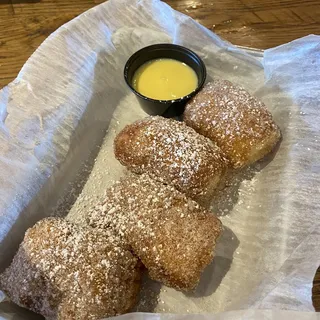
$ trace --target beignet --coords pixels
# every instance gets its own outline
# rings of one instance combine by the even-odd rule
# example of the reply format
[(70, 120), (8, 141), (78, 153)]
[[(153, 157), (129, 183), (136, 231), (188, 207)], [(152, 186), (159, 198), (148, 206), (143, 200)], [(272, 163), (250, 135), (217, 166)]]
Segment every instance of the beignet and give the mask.
[(74, 319), (83, 320), (87, 319), (94, 320), (127, 312), (135, 303), (139, 288), (140, 270), (138, 261), (126, 247), (121, 244), (118, 238), (107, 232), (102, 235), (90, 228), (81, 228), (62, 219), (48, 218), (40, 221), (26, 232), (24, 239), (11, 264), (0, 277), (0, 287), (12, 301), (19, 305), (42, 315), (47, 319), (60, 319), (67, 320)]
[(198, 134), (191, 128), (186, 126), (184, 123), (171, 119), (156, 116), (143, 119), (126, 126), (117, 136), (114, 143), (114, 149), (116, 158), (125, 166), (134, 173), (140, 174), (145, 173), (154, 179), (166, 184), (170, 184), (191, 198), (202, 204), (206, 204), (207, 200), (210, 199), (215, 189), (225, 172), (227, 164), (225, 159), (222, 155), (220, 149), (208, 139)]
[(225, 80), (215, 80), (206, 85), (192, 100), (187, 103), (183, 117), (186, 124), (194, 129), (199, 133), (207, 137), (219, 146), (234, 168), (240, 168), (250, 164), (262, 158), (271, 151), (279, 140), (281, 135), (280, 130), (273, 120), (272, 116), (263, 103), (252, 96), (244, 89)]
[(196, 286), (203, 270), (212, 260), (216, 241), (221, 232), (222, 228), (220, 220), (199, 205), (171, 186), (161, 184), (145, 175), (127, 177), (115, 184), (107, 190), (104, 202), (97, 206), (88, 213), (87, 222), (90, 226), (103, 230), (110, 228), (124, 238), (148, 270), (151, 278), (179, 290), (191, 290)]

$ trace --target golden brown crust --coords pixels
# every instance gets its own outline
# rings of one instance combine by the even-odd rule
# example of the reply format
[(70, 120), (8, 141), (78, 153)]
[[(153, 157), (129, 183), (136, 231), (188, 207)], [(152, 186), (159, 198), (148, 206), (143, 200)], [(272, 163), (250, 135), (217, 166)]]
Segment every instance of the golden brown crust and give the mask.
[(103, 230), (111, 228), (126, 240), (149, 271), (150, 277), (171, 287), (181, 290), (190, 290), (196, 286), (204, 268), (211, 262), (216, 241), (222, 229), (220, 220), (171, 186), (165, 185), (151, 179), (146, 175), (135, 176), (134, 175), (119, 182), (107, 190), (105, 201), (89, 212), (86, 222), (93, 227)]
[(273, 121), (272, 116), (263, 103), (259, 101), (242, 88), (234, 85), (230, 82), (225, 80), (215, 80), (206, 85), (187, 105), (184, 114), (184, 120), (188, 126), (192, 127), (199, 133), (207, 137), (216, 143), (222, 150), (235, 169), (252, 163), (262, 158), (271, 151), (279, 140), (281, 135), (279, 128)]
[(143, 119), (127, 126), (119, 133), (114, 142), (114, 149), (116, 158), (125, 166), (133, 172), (138, 174), (145, 173), (154, 179), (166, 184), (170, 184), (193, 199), (203, 203), (210, 197), (224, 173), (227, 167), (226, 160), (221, 154), (221, 150), (208, 139), (200, 135), (183, 123), (174, 120), (156, 116)]
[(127, 248), (121, 244), (119, 238), (114, 236), (110, 233), (99, 234), (96, 230), (80, 228), (62, 219), (49, 218), (40, 221), (32, 228), (28, 230), (22, 243), (11, 265), (0, 277), (0, 286), (13, 302), (43, 315), (48, 319), (100, 319), (107, 316), (112, 316), (127, 312), (135, 303), (139, 288), (140, 270), (137, 258), (133, 256)]

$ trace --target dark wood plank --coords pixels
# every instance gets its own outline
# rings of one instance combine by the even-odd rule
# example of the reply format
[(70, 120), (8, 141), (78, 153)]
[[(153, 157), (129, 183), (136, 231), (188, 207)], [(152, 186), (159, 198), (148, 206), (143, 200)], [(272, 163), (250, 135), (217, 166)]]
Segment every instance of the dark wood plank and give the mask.
[[(311, 33), (320, 33), (320, 0), (314, 0), (262, 0), (202, 0), (198, 1), (180, 0), (167, 0), (166, 2), (174, 8), (192, 17), (208, 28), (227, 40), (238, 45), (260, 48), (264, 49), (281, 44)], [(63, 24), (85, 11), (104, 1), (100, 0), (12, 0), (0, 2), (0, 88), (15, 78), (22, 66), (28, 58), (47, 36)]]
[(319, 267), (315, 275), (313, 283), (312, 293), (312, 297), (313, 305), (316, 311), (319, 312), (320, 312), (320, 267)]
[(65, 23), (92, 7), (103, 1), (91, 0), (68, 0), (64, 1), (60, 0), (51, 1), (51, 0), (32, 1), (24, 2), (27, 1), (12, 0), (12, 4), (0, 4), (0, 88), (4, 86), (14, 79), (25, 62), (35, 50), (52, 32)]

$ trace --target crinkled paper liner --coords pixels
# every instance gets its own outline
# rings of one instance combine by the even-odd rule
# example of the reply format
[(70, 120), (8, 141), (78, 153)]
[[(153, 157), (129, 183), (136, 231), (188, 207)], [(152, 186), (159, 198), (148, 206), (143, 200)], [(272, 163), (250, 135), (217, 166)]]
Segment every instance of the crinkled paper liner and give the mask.
[[(198, 53), (206, 64), (209, 80), (214, 77), (224, 78), (242, 86), (266, 103), (282, 131), (283, 138), (278, 150), (263, 161), (240, 173), (213, 203), (213, 209), (220, 217), (226, 228), (217, 247), (215, 260), (207, 268), (196, 291), (186, 295), (145, 278), (137, 311), (167, 313), (213, 313), (244, 309), (251, 311), (228, 312), (209, 317), (215, 319), (295, 319), (313, 319), (315, 314), (298, 314), (278, 312), (252, 311), (256, 309), (286, 309), (300, 311), (312, 311), (311, 294), (312, 279), (320, 262), (319, 247), (320, 240), (318, 195), (320, 187), (319, 139), (320, 123), (319, 103), (320, 99), (320, 36), (309, 36), (266, 51), (263, 58), (232, 46), (188, 17), (171, 9), (168, 5), (156, 0), (111, 0), (92, 9), (58, 29), (40, 46), (23, 67), (16, 80), (0, 91), (0, 207), (0, 270), (8, 266), (26, 229), (43, 217), (54, 214), (65, 215), (72, 221), (81, 221), (87, 207), (96, 203), (110, 184), (127, 172), (114, 158), (112, 147), (114, 135), (125, 125), (145, 116), (132, 93), (128, 90), (123, 79), (123, 67), (130, 54), (147, 45), (163, 42), (172, 42), (186, 46)], [(31, 314), (4, 301), (0, 306), (0, 319), (32, 319)], [(136, 314), (123, 317), (143, 319), (160, 318), (188, 319), (193, 316), (154, 314)]]

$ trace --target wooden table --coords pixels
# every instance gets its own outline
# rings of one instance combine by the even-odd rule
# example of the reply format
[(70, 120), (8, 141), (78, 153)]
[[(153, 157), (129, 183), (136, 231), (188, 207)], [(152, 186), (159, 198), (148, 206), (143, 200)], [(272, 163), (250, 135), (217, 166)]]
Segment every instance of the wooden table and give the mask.
[(314, 307), (316, 311), (320, 312), (320, 265), (317, 271), (313, 282), (312, 295), (312, 299)]
[[(174, 8), (192, 17), (211, 30), (234, 44), (264, 49), (279, 45), (292, 40), (312, 33), (320, 34), (320, 0), (314, 0), (194, 0), (167, 0), (166, 2)], [(0, 0), (0, 89), (14, 79), (22, 66), (28, 58), (47, 36), (60, 26), (86, 10), (104, 1), (102, 0)], [(314, 305), (320, 312), (320, 268), (316, 278), (313, 293)]]
[[(320, 34), (320, 0), (314, 0), (189, 0), (167, 0), (166, 2), (174, 8), (192, 17), (222, 37), (235, 44), (263, 49), (272, 47), (312, 33)], [(0, 0), (0, 89), (14, 79), (24, 63), (46, 37), (60, 26), (86, 10), (104, 1), (102, 0)]]

